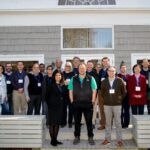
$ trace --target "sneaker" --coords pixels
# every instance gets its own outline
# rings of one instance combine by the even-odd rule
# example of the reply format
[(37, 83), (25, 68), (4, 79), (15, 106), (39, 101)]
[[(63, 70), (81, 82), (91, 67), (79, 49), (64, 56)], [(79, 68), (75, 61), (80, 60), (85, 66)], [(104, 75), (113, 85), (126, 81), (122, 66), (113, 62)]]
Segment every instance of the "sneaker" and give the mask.
[(88, 140), (89, 144), (91, 145), (95, 145), (95, 143), (93, 139), (93, 137), (89, 137)]
[(105, 126), (101, 126), (96, 129), (100, 130), (104, 130), (105, 128)]
[(63, 143), (57, 140), (56, 139), (56, 143), (59, 145), (62, 145)]
[(79, 143), (80, 143), (80, 138), (79, 137), (75, 137), (74, 141), (73, 139), (73, 144), (76, 145)]
[(109, 142), (106, 138), (102, 143), (102, 145), (106, 146), (111, 144), (110, 141)]
[(118, 147), (124, 147), (123, 142), (122, 141), (118, 141), (116, 145)]

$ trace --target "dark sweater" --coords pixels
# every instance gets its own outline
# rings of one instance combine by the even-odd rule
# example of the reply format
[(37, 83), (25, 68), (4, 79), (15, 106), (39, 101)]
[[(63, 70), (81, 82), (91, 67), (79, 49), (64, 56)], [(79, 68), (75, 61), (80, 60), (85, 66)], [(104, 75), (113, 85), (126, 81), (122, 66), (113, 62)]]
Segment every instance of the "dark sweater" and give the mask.
[(116, 77), (113, 84), (113, 87), (112, 87), (115, 91), (115, 93), (111, 94), (110, 94), (109, 90), (111, 89), (108, 78), (106, 78), (106, 79), (102, 81), (101, 88), (101, 96), (103, 97), (104, 101), (104, 105), (113, 106), (117, 106), (122, 104), (122, 101), (126, 94), (126, 91), (125, 86), (122, 80), (123, 79), (121, 79), (117, 77)]

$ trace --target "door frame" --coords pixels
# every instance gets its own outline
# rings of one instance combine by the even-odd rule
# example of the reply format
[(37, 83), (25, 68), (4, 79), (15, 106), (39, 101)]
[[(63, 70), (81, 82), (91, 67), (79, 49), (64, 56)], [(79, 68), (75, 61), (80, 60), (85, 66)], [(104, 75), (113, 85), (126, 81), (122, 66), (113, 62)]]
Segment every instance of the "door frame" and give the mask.
[(150, 53), (132, 53), (131, 56), (131, 69), (136, 63), (137, 65), (137, 60), (140, 59), (145, 59), (143, 58), (150, 59)]
[(0, 55), (0, 61), (38, 61), (38, 63), (44, 63), (44, 54), (17, 54), (15, 55)]
[(80, 59), (84, 59), (86, 64), (88, 60), (95, 59), (102, 59), (104, 57), (108, 57), (110, 60), (110, 64), (114, 66), (115, 64), (115, 59), (114, 54), (63, 54), (61, 55), (61, 59), (63, 62), (63, 68), (64, 68), (66, 60), (69, 59), (74, 59), (72, 58), (76, 56), (80, 58)]

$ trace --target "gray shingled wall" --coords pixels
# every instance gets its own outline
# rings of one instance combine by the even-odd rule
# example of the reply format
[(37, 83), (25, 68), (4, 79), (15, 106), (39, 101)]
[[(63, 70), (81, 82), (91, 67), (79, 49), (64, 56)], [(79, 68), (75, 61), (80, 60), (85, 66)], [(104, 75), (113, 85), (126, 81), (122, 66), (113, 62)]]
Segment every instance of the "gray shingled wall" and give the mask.
[(114, 44), (115, 49), (113, 50), (81, 50), (83, 51), (78, 50), (74, 51), (68, 50), (60, 50), (61, 36), (61, 27), (59, 26), (48, 26), (36, 27), (38, 26), (30, 27), (0, 27), (0, 54), (44, 54), (45, 56), (45, 63), (47, 64), (56, 59), (54, 58), (61, 56), (61, 54), (86, 54), (91, 53), (95, 54), (100, 53), (114, 53), (115, 55), (115, 63), (118, 69), (120, 63), (122, 60), (126, 61), (129, 69), (130, 71), (131, 59), (131, 53), (150, 53), (150, 25), (130, 25), (117, 25), (114, 27), (115, 45)]

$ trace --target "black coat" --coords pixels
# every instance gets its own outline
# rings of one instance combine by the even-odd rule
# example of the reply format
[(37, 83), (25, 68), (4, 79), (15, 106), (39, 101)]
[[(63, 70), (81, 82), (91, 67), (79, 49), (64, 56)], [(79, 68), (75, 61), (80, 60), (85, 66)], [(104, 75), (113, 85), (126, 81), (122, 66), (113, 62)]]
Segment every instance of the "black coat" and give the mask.
[(63, 105), (66, 93), (66, 87), (63, 85), (57, 85), (56, 83), (52, 83), (49, 87), (46, 88), (49, 88), (45, 91), (47, 91), (46, 94), (46, 101), (48, 106), (49, 118), (49, 124), (61, 124), (62, 120), (63, 109)]

